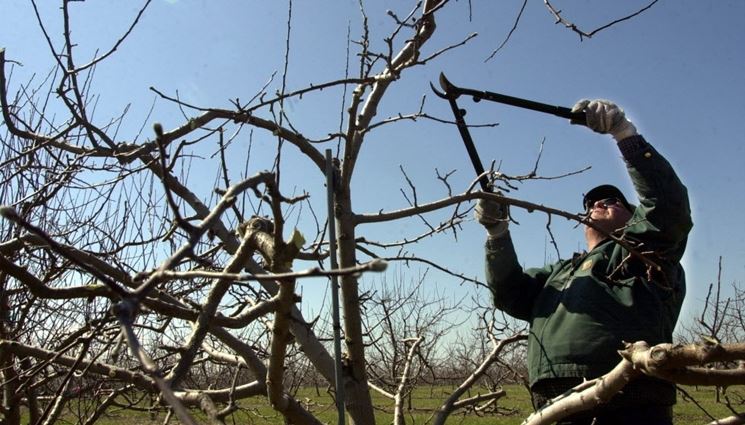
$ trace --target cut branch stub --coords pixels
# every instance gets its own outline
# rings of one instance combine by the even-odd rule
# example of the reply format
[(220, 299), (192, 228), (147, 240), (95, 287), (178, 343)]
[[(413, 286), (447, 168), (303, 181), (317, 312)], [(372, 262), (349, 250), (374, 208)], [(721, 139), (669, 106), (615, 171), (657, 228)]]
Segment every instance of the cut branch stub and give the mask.
[(237, 231), (239, 235), (245, 238), (249, 238), (253, 247), (261, 254), (266, 264), (266, 268), (270, 271), (276, 273), (282, 273), (290, 271), (293, 261), (298, 255), (305, 241), (304, 237), (296, 229), (288, 242), (275, 243), (274, 234), (274, 224), (269, 218), (255, 216), (247, 221), (239, 225)]

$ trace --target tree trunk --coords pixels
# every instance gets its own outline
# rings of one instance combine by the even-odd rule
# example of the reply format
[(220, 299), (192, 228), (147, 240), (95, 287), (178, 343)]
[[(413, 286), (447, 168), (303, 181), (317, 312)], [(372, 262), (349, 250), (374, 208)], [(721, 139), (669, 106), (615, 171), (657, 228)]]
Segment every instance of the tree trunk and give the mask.
[[(21, 417), (20, 404), (16, 395), (19, 383), (17, 374), (14, 368), (14, 355), (0, 347), (0, 378), (3, 382), (2, 387), (2, 412), (4, 417), (1, 423), (11, 425), (20, 425)], [(6, 290), (7, 275), (3, 272), (0, 277), (3, 295), (0, 301), (0, 339), (5, 339), (12, 338), (9, 331), (10, 305)]]
[[(343, 322), (347, 352), (347, 362), (344, 369), (345, 404), (354, 424), (359, 425), (375, 423), (371, 397), (367, 383), (365, 354), (361, 320), (360, 303), (357, 278), (352, 275), (343, 275), (341, 279), (341, 288), (343, 312)], [(337, 235), (339, 264), (342, 268), (356, 265), (355, 226), (351, 205), (351, 201), (348, 184), (337, 189), (336, 195), (335, 212), (337, 224)]]
[(2, 408), (4, 417), (2, 423), (9, 425), (20, 425), (21, 421), (21, 417), (20, 404), (14, 395), (15, 395), (17, 387), (17, 377), (10, 362), (4, 361), (2, 363), (3, 371), (0, 375), (4, 382), (3, 389), (3, 404)]

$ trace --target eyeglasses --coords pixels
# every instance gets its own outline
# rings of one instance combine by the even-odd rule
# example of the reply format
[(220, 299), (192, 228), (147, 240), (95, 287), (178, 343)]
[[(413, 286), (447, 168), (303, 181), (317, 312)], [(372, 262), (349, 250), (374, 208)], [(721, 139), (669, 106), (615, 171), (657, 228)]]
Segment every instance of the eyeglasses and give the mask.
[(586, 209), (588, 212), (596, 208), (601, 208), (606, 209), (612, 206), (621, 204), (621, 201), (617, 198), (607, 198), (600, 200), (592, 202), (593, 201), (587, 202)]

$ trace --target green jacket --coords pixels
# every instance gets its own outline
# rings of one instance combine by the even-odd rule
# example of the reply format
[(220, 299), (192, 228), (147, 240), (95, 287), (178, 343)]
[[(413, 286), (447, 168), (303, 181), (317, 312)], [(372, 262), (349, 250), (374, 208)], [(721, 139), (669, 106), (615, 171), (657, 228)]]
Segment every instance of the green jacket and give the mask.
[(685, 293), (685, 275), (680, 263), (692, 224), (687, 192), (668, 162), (639, 135), (621, 141), (619, 145), (640, 202), (621, 237), (641, 247), (637, 251), (654, 252), (648, 257), (662, 267), (662, 272), (648, 272), (647, 267), (637, 258), (627, 258), (628, 251), (610, 239), (601, 243), (591, 251), (543, 268), (521, 269), (510, 236), (486, 240), (486, 276), (496, 307), (512, 316), (529, 322), (528, 362), (530, 385), (544, 378), (571, 377), (595, 378), (609, 371), (621, 360), (616, 350), (623, 348), (622, 341), (632, 342), (643, 340), (651, 344), (670, 342)]

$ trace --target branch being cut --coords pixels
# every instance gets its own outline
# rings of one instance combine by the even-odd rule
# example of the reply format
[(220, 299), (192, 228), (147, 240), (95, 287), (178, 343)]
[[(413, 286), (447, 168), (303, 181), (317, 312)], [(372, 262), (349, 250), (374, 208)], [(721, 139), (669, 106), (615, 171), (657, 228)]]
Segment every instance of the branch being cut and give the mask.
[(578, 222), (594, 229), (620, 245), (635, 257), (641, 260), (648, 267), (656, 271), (661, 271), (661, 266), (648, 256), (641, 252), (628, 241), (597, 227), (585, 216), (513, 198), (498, 194), (482, 192), (472, 192), (470, 189), (464, 193), (429, 203), (386, 213), (382, 212), (375, 214), (359, 214), (354, 217), (357, 224), (382, 222), (394, 220), (437, 210), (467, 201), (478, 199), (492, 199), (500, 203), (525, 209), (529, 212), (541, 211), (550, 215), (560, 216), (570, 220)]

